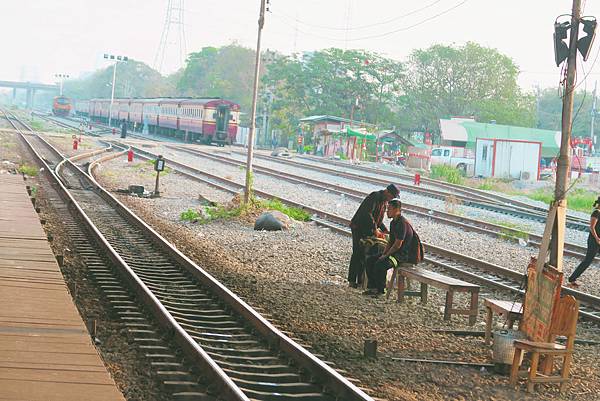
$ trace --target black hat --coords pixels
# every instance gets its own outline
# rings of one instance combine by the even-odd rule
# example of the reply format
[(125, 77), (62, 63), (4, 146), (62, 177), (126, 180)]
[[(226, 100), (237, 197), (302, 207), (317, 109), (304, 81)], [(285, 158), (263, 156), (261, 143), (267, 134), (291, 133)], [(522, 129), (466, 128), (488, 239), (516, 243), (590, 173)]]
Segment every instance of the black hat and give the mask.
[(394, 197), (396, 197), (398, 196), (400, 191), (397, 185), (393, 184), (389, 184), (386, 188)]

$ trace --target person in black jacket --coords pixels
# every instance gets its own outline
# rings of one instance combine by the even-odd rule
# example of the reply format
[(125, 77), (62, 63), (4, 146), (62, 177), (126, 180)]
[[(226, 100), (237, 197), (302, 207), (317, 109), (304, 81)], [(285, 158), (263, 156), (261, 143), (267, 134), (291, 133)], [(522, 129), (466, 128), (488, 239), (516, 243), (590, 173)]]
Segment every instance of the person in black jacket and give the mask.
[(600, 251), (600, 197), (593, 203), (594, 210), (590, 218), (589, 234), (587, 244), (587, 251), (584, 259), (573, 272), (568, 279), (568, 286), (575, 288), (579, 286), (576, 282), (577, 278), (589, 267), (595, 258), (595, 257)]
[(392, 199), (389, 203), (387, 211), (388, 218), (391, 218), (389, 241), (382, 254), (367, 263), (368, 290), (363, 293), (366, 295), (372, 295), (377, 296), (384, 293), (387, 272), (390, 268), (394, 268), (403, 263), (418, 263), (422, 258), (423, 249), (420, 243), (420, 240), (409, 221), (404, 218), (401, 213), (401, 199)]
[(365, 257), (364, 248), (360, 240), (370, 236), (380, 237), (388, 231), (383, 222), (387, 204), (390, 200), (398, 196), (399, 190), (396, 185), (390, 184), (383, 190), (373, 192), (365, 198), (357, 210), (351, 221), (350, 227), (352, 232), (352, 237), (353, 243), (352, 250), (352, 254), (349, 267), (348, 280), (350, 287), (357, 288), (362, 282), (362, 276), (364, 271)]

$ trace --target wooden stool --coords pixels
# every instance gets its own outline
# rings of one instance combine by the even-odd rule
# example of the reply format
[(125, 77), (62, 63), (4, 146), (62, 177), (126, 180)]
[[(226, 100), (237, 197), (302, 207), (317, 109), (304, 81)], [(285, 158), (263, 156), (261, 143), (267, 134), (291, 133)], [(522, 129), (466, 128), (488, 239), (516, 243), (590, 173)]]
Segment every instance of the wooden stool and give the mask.
[(507, 319), (507, 328), (512, 329), (515, 320), (521, 320), (523, 313), (523, 308), (521, 303), (491, 299), (484, 299), (484, 305), (487, 311), (485, 334), (485, 344), (490, 346), (492, 324), (493, 320), (493, 314), (495, 313)]

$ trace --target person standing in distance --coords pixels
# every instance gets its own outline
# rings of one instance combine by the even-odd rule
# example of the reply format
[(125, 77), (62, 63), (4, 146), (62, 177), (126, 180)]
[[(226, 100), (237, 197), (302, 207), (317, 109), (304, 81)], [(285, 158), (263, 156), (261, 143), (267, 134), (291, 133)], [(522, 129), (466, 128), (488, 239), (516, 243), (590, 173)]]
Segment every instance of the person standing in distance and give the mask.
[(362, 283), (362, 279), (365, 266), (365, 252), (360, 240), (370, 236), (382, 237), (388, 231), (383, 222), (388, 201), (399, 195), (399, 188), (394, 184), (390, 184), (383, 190), (373, 192), (366, 197), (360, 205), (353, 217), (350, 226), (352, 233), (352, 254), (349, 267), (348, 280), (350, 287), (356, 288)]
[(594, 210), (591, 215), (589, 228), (590, 230), (587, 243), (587, 251), (584, 259), (573, 272), (568, 279), (568, 286), (575, 288), (579, 286), (576, 281), (581, 274), (589, 267), (600, 250), (600, 226), (599, 222), (600, 218), (600, 195), (593, 204)]

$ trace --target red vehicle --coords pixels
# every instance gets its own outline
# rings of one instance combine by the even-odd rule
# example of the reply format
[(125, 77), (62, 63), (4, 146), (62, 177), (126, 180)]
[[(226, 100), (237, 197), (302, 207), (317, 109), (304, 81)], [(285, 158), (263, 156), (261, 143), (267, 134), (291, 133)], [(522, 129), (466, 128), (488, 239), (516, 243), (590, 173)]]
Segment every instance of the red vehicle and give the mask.
[(64, 96), (54, 96), (52, 111), (54, 115), (59, 116), (66, 116), (70, 114), (72, 107), (71, 100)]

